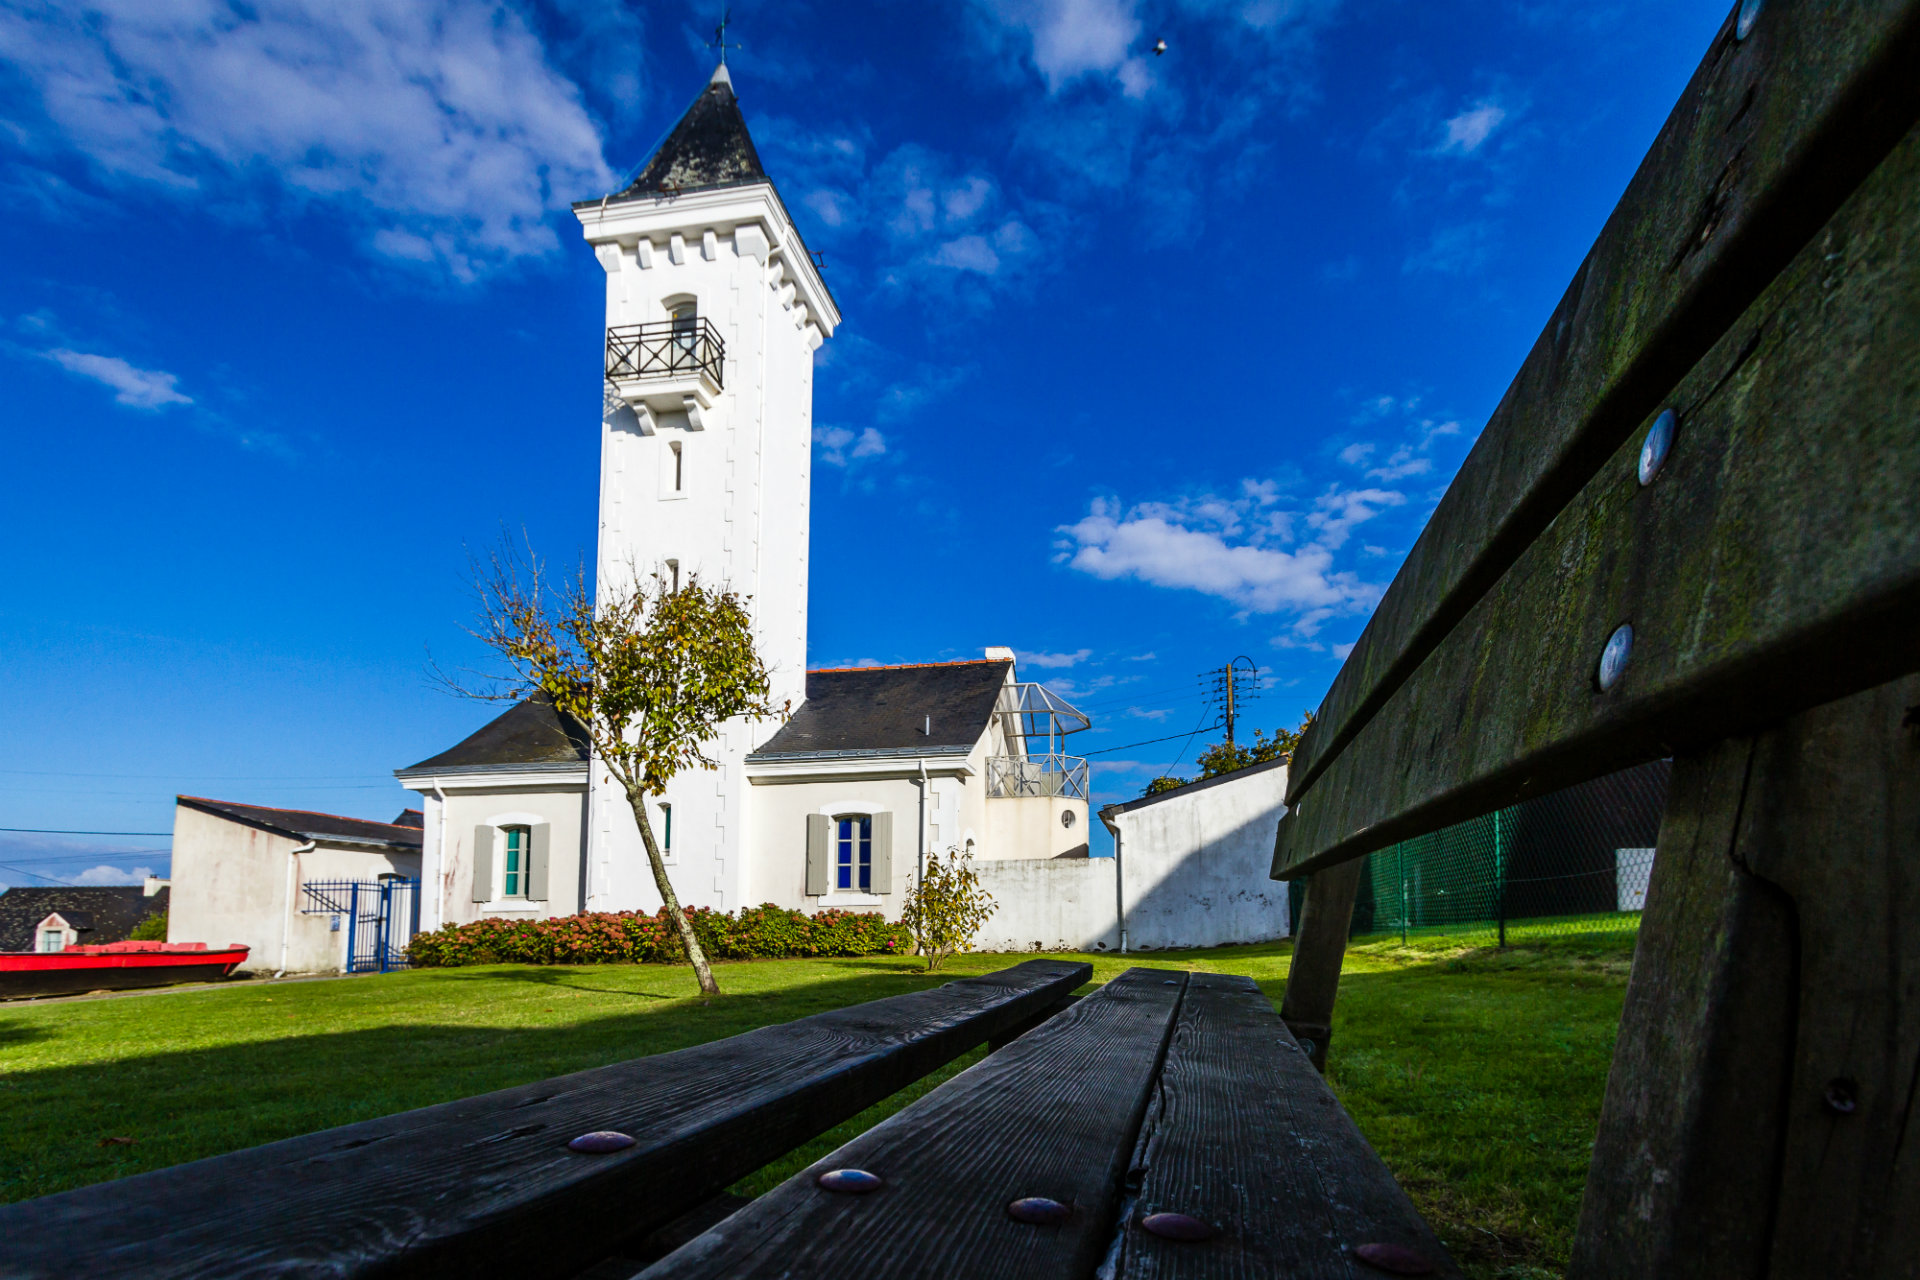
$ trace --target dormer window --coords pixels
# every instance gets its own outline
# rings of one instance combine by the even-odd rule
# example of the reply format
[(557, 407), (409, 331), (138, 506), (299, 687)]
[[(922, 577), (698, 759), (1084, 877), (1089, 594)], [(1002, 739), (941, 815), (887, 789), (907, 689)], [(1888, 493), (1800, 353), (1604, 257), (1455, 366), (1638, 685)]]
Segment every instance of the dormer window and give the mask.
[(38, 952), (47, 953), (61, 952), (65, 947), (65, 929), (56, 926), (44, 927), (40, 930), (37, 948)]

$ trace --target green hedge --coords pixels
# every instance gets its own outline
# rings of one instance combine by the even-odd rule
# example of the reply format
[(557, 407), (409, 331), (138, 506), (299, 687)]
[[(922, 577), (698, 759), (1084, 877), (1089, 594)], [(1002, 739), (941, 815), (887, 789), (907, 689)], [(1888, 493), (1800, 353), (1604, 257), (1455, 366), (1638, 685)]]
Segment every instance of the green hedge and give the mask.
[[(659, 913), (605, 912), (535, 920), (488, 918), (415, 936), (408, 948), (409, 961), (417, 968), (496, 963), (551, 964), (622, 963), (683, 963), (686, 951), (663, 907)], [(687, 914), (710, 959), (757, 959), (911, 953), (913, 939), (904, 926), (888, 922), (881, 914), (828, 910), (812, 915), (767, 904), (734, 914), (693, 907)]]

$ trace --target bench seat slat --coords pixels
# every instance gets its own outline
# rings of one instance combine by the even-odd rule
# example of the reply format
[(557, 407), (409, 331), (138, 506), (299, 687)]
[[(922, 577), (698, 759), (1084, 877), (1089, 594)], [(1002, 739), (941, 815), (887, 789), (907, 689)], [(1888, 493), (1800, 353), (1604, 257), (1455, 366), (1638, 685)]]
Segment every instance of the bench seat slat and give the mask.
[[(996, 1280), (1085, 1280), (1110, 1248), (1128, 1162), (1187, 976), (1177, 971), (1133, 969), (844, 1146), (640, 1274), (648, 1280), (764, 1277), (881, 1280), (908, 1277), (992, 1277)], [(1010, 1201), (1039, 1195), (1073, 1205), (1073, 1215), (1063, 1224), (1039, 1226), (1016, 1222), (1006, 1212)], [(866, 1195), (837, 1194), (817, 1187), (818, 1174), (834, 1168), (862, 1168), (885, 1179), (883, 1188)]]
[(1465, 463), (1436, 509), (1338, 675), (1292, 761), (1288, 800), (1296, 802), (1485, 591), (1491, 587), (1679, 377), (1694, 364), (1907, 130), (1920, 110), (1920, 1), (1836, 0), (1821, 4), (1767, 4), (1745, 40), (1736, 39), (1731, 12)]
[[(1411, 1248), (1431, 1263), (1434, 1277), (1459, 1277), (1445, 1250), (1340, 1105), (1252, 978), (1198, 973), (1190, 979), (1141, 1143), (1144, 1172), (1135, 1212), (1129, 1214), (1118, 1276), (1125, 1280), (1256, 1280), (1355, 1280), (1382, 1274), (1355, 1260), (1352, 1249), (1371, 1242)], [(1139, 1226), (1147, 1214), (1183, 1213), (1214, 1225), (1221, 1233), (1205, 1242), (1175, 1242), (1156, 1237)]]
[[(1621, 445), (1591, 482), (1374, 717), (1279, 826), (1273, 874), (1294, 877), (1528, 797), (1755, 728), (1920, 668), (1920, 427), (1920, 128), (1909, 134), (1702, 361), (1663, 399), (1681, 418), (1667, 463), (1650, 485), (1639, 485), (1635, 462), (1650, 419)], [(1623, 622), (1633, 627), (1632, 653), (1618, 685), (1603, 695), (1595, 687), (1596, 664), (1610, 633)]]
[[(0, 1208), (0, 1276), (10, 1280), (90, 1274), (136, 1274), (146, 1277), (570, 1275), (608, 1254), (615, 1242), (662, 1225), (742, 1177), (990, 1038), (1061, 1002), (1092, 976), (1088, 964), (1037, 959), (999, 972), (833, 1011), (702, 1045), (403, 1113)], [(593, 1130), (617, 1130), (639, 1140), (626, 1151), (589, 1157), (565, 1149), (570, 1138)]]

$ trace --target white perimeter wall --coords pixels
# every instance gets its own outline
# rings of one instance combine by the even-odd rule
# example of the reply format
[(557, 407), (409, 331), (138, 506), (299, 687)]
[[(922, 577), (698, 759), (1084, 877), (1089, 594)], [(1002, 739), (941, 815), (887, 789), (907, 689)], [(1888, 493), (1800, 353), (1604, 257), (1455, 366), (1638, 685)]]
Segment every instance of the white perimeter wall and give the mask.
[(1118, 892), (1123, 899), (1129, 951), (1212, 946), (1269, 941), (1285, 937), (1288, 931), (1287, 886), (1268, 878), (1277, 823), (1284, 804), (1286, 768), (1278, 763), (1173, 792), (1113, 815), (1120, 834), (1120, 858), (982, 861), (974, 866), (984, 888), (994, 895), (998, 909), (976, 939), (976, 949), (997, 951), (1050, 950), (1114, 950), (1120, 946)]

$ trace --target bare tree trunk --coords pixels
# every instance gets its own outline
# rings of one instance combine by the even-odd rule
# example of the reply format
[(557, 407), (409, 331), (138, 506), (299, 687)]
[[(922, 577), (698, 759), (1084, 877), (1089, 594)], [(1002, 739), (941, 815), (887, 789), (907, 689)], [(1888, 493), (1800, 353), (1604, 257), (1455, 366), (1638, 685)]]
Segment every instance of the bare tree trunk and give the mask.
[(668, 876), (661, 853), (652, 830), (646, 807), (646, 797), (637, 786), (627, 784), (624, 789), (637, 822), (657, 888), (679, 933), (703, 994), (711, 996), (721, 993), (699, 941), (684, 912)]

